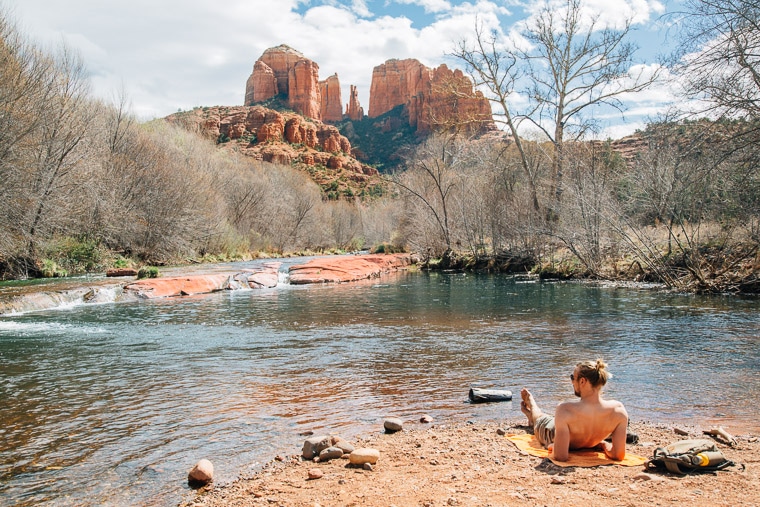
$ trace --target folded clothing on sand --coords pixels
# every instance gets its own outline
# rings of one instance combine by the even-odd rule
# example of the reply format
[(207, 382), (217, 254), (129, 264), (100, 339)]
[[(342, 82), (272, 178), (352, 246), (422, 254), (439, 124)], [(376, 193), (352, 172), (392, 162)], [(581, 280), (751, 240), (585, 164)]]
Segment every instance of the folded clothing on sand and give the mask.
[(506, 438), (515, 445), (522, 451), (530, 455), (544, 458), (548, 458), (555, 464), (562, 467), (590, 467), (604, 465), (640, 466), (647, 462), (647, 458), (629, 453), (627, 453), (624, 459), (620, 461), (615, 461), (610, 459), (602, 452), (591, 449), (578, 450), (574, 450), (570, 452), (568, 461), (558, 461), (549, 456), (549, 451), (542, 447), (538, 440), (531, 434), (509, 434)]

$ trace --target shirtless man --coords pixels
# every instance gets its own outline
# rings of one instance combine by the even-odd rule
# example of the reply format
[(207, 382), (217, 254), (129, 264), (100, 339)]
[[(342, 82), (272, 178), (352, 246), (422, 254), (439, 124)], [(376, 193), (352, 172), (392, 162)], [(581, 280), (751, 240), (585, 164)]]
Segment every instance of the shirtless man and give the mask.
[[(570, 376), (575, 395), (579, 397), (579, 401), (562, 403), (556, 407), (555, 417), (543, 413), (530, 392), (524, 387), (521, 392), (521, 410), (527, 417), (536, 437), (553, 454), (554, 460), (567, 461), (571, 449), (594, 448), (604, 452), (607, 457), (613, 460), (621, 460), (625, 458), (628, 415), (622, 403), (612, 400), (604, 400), (601, 396), (601, 390), (611, 376), (605, 363), (600, 359), (595, 362), (589, 361), (579, 363)], [(612, 435), (611, 444), (604, 439)]]

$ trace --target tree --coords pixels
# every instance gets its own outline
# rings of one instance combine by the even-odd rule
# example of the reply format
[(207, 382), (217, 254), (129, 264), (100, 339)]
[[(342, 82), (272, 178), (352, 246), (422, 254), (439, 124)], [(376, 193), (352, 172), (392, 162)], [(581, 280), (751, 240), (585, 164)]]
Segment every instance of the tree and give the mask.
[(692, 98), (707, 99), (710, 105), (704, 112), (711, 110), (723, 116), (753, 120), (760, 120), (760, 4), (753, 0), (687, 0), (685, 4), (686, 10), (679, 13), (681, 30), (681, 43), (677, 52), (675, 68), (686, 78), (687, 91)]
[[(537, 182), (521, 144), (518, 127), (526, 119), (543, 133), (553, 146), (551, 183), (546, 208), (548, 218), (557, 219), (557, 207), (561, 201), (565, 142), (582, 140), (595, 126), (593, 118), (585, 113), (594, 106), (604, 105), (623, 111), (622, 95), (643, 91), (657, 79), (658, 72), (635, 66), (634, 57), (637, 47), (626, 40), (632, 29), (632, 19), (626, 19), (620, 28), (600, 26), (599, 16), (586, 17), (581, 0), (567, 0), (561, 7), (547, 2), (526, 25), (522, 34), (529, 44), (525, 47), (501, 37), (494, 31), (488, 37), (478, 28), (474, 44), (466, 41), (460, 43), (454, 55), (465, 62), (477, 84), (486, 88), (513, 136), (523, 159), (522, 165), (534, 196), (534, 206), (538, 208)], [(520, 83), (526, 83), (524, 92), (531, 103), (523, 112), (514, 112), (510, 102)]]
[(407, 162), (407, 170), (393, 181), (412, 199), (407, 201), (409, 208), (407, 223), (418, 229), (413, 233), (419, 239), (426, 238), (422, 245), (432, 250), (433, 255), (445, 255), (452, 250), (452, 231), (450, 220), (453, 193), (457, 187), (460, 177), (458, 170), (462, 145), (455, 136), (445, 135), (433, 135), (415, 150), (411, 158)]

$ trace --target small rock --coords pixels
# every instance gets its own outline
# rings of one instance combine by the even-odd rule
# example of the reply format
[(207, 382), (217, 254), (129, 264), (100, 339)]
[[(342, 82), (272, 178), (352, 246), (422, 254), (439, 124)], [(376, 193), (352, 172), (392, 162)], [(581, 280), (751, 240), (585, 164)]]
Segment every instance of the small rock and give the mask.
[(403, 423), (401, 419), (395, 417), (385, 418), (384, 424), (384, 428), (386, 432), (390, 433), (394, 433), (403, 430)]
[(373, 471), (373, 466), (372, 464), (367, 462), (368, 463), (364, 463), (362, 466), (363, 469), (369, 471)]
[(507, 434), (506, 430), (502, 429), (503, 428), (498, 428), (496, 431), (497, 435), (503, 436)]
[(303, 445), (302, 456), (305, 460), (311, 460), (323, 450), (331, 446), (331, 437), (326, 435), (321, 436), (316, 436), (306, 439)]
[(338, 448), (342, 450), (344, 454), (350, 454), (356, 448), (352, 444), (345, 440), (339, 437), (333, 437), (332, 442), (332, 446)]
[(322, 470), (318, 468), (308, 469), (308, 479), (310, 480), (314, 480), (322, 478), (324, 474)]
[(553, 476), (551, 480), (551, 484), (563, 484), (567, 481), (566, 480), (564, 477), (560, 476)]
[(281, 462), (285, 461), (285, 457), (281, 456), (282, 455), (277, 455), (275, 458), (275, 460)]
[(677, 435), (686, 436), (690, 435), (689, 434), (688, 431), (685, 430), (677, 427), (674, 427), (673, 430)]
[(213, 481), (214, 468), (212, 463), (206, 459), (202, 459), (188, 472), (188, 482), (203, 485), (207, 484)]
[(329, 447), (323, 450), (319, 454), (319, 458), (320, 462), (328, 461), (334, 459), (338, 459), (343, 456), (344, 452), (341, 448), (335, 447)]
[(648, 474), (644, 472), (641, 472), (632, 477), (632, 480), (637, 481), (659, 481), (663, 480), (662, 478)]
[(433, 418), (429, 415), (425, 414), (420, 418), (420, 422), (423, 423), (431, 423), (433, 422)]
[(758, 437), (753, 437), (749, 438), (748, 442), (753, 443), (758, 441)]
[(376, 464), (380, 456), (380, 451), (375, 449), (369, 448), (360, 448), (354, 450), (349, 456), (349, 460), (351, 464), (356, 465), (362, 465), (365, 463)]

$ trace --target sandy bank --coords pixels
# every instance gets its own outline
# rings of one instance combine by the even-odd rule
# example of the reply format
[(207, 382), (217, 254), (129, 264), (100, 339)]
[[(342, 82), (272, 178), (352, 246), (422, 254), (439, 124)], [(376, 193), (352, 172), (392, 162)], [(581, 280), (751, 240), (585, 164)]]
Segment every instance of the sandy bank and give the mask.
[[(293, 449), (293, 455), (276, 457), (255, 475), (226, 485), (218, 485), (197, 493), (195, 500), (183, 505), (224, 506), (481, 506), (530, 505), (636, 506), (643, 505), (758, 505), (760, 497), (760, 444), (754, 435), (735, 435), (739, 443), (733, 448), (719, 444), (725, 455), (739, 465), (722, 472), (681, 477), (662, 473), (646, 473), (643, 466), (629, 467), (561, 468), (544, 459), (524, 455), (498, 431), (523, 434), (526, 430), (521, 421), (500, 424), (496, 422), (449, 425), (442, 421), (435, 421), (431, 424), (406, 423), (403, 431), (393, 434), (378, 433), (354, 442), (356, 446), (377, 448), (382, 454), (372, 471), (349, 467), (347, 460), (341, 459), (321, 463), (305, 462), (300, 457), (300, 449)], [(639, 444), (629, 446), (629, 452), (650, 457), (656, 448), (686, 437), (675, 434), (672, 427), (638, 421), (629, 428), (640, 436)], [(703, 438), (702, 428), (679, 426), (695, 438)], [(309, 470), (319, 468), (324, 476), (309, 480)]]

